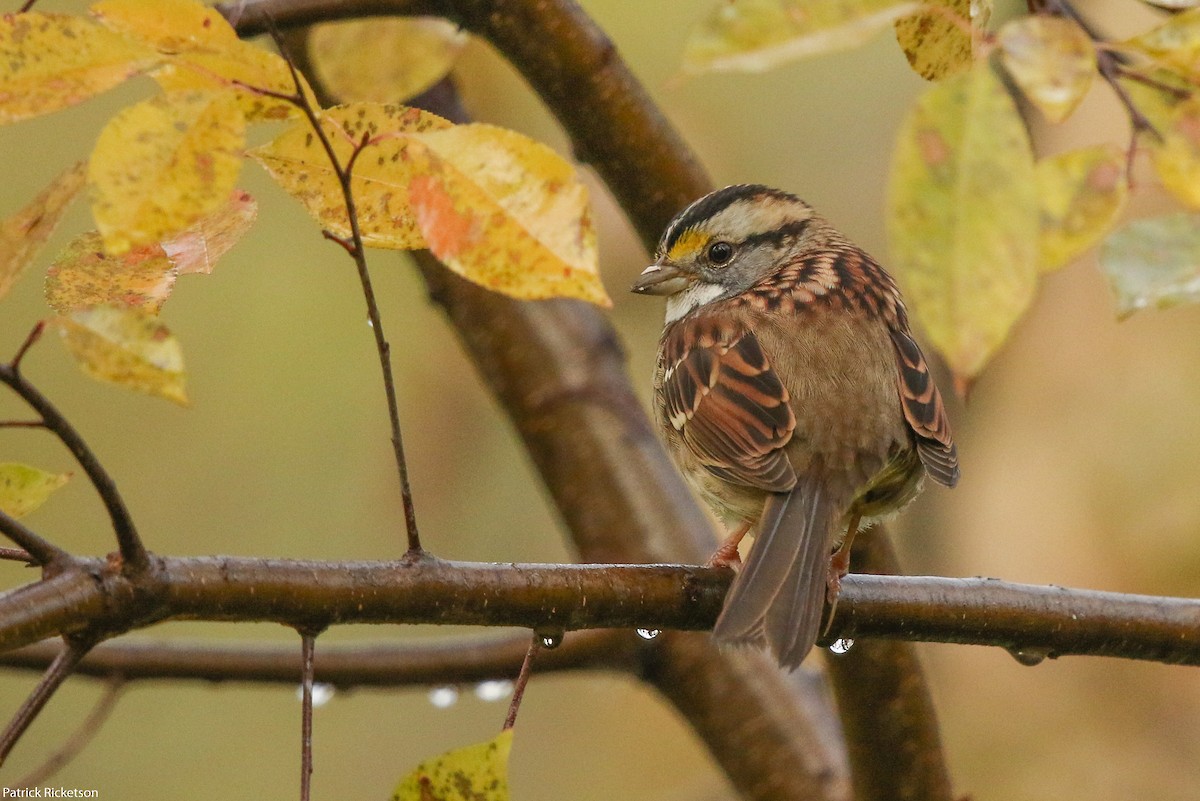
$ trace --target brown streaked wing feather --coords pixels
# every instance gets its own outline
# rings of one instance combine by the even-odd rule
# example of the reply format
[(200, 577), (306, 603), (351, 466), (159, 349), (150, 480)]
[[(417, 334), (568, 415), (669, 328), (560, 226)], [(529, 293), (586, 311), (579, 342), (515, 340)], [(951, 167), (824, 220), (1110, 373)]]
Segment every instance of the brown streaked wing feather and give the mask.
[(917, 436), (917, 450), (927, 472), (936, 482), (952, 488), (960, 478), (956, 449), (941, 396), (929, 372), (928, 366), (918, 345), (906, 331), (893, 328), (889, 331), (896, 350), (898, 365), (897, 385), (906, 419)]
[(792, 435), (796, 423), (786, 391), (754, 335), (743, 327), (719, 329), (686, 318), (670, 330), (664, 347), (671, 356), (663, 383), (666, 415), (691, 451), (710, 472), (725, 480), (775, 492), (790, 490), (797, 478), (782, 449)]

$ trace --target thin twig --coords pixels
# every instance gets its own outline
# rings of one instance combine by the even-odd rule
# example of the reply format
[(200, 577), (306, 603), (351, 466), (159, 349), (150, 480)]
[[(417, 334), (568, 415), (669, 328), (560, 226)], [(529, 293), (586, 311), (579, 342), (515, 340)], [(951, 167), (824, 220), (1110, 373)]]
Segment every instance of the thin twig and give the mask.
[(39, 766), (13, 784), (16, 787), (28, 788), (40, 785), (69, 763), (87, 746), (110, 716), (126, 685), (121, 676), (115, 676), (108, 679), (103, 693), (87, 717), (57, 751), (52, 754)]
[(0, 421), (0, 428), (46, 428), (45, 422), (41, 420), (8, 420), (4, 421)]
[(22, 548), (23, 552), (4, 549), (20, 556), (8, 557), (24, 561), (31, 559), (34, 563), (44, 566), (56, 561), (70, 558), (68, 553), (40, 536), (4, 511), (0, 509), (0, 532)]
[(535, 631), (532, 636), (514, 686), (513, 694), (505, 721), (502, 730), (508, 730), (513, 728), (522, 702), (525, 689), (532, 671), (533, 662), (541, 647), (541, 636)]
[(391, 428), (391, 439), (397, 468), (406, 527), (408, 555), (413, 558), (422, 553), (400, 423), (397, 396), (390, 356), (390, 345), (385, 337), (381, 316), (367, 265), (364, 246), (352, 188), (352, 169), (357, 157), (371, 141), (366, 133), (355, 145), (347, 164), (342, 165), (309, 97), (305, 92), (298, 72), (277, 30), (272, 27), (271, 33), (289, 68), (296, 90), (295, 96), (273, 95), (291, 101), (304, 113), (323, 148), (337, 177), (343, 197), (351, 232), (349, 242), (324, 231), (325, 236), (341, 245), (355, 262), (380, 362)]
[(31, 10), (35, 4), (36, 4), (37, 0), (26, 0), (17, 13), (24, 13)]
[(301, 772), (300, 801), (309, 801), (311, 796), (311, 780), (313, 769), (312, 748), (314, 661), (316, 635), (309, 631), (301, 631), (302, 659), (301, 684), (302, 692)]
[[(44, 424), (71, 452), (95, 488), (109, 514), (123, 563), (123, 569), (131, 573), (143, 572), (149, 565), (149, 556), (137, 532), (134, 522), (114, 481), (79, 433), (50, 400), (21, 374), (18, 364), (0, 364), (0, 383), (6, 384), (36, 412), (40, 415)], [(17, 357), (23, 356), (27, 347), (23, 346)], [(18, 543), (35, 555), (38, 555), (22, 543)]]
[(21, 363), (24, 357), (32, 346), (41, 338), (45, 328), (45, 321), (38, 321), (34, 326), (21, 345), (10, 362), (10, 366), (14, 372), (19, 373)]
[(27, 551), (20, 549), (0, 547), (0, 560), (24, 562), (29, 565), (37, 565), (38, 561)]
[(17, 742), (56, 691), (71, 674), (75, 666), (95, 644), (95, 639), (79, 637), (68, 639), (68, 646), (63, 649), (47, 669), (38, 684), (15, 714), (4, 731), (0, 735), (0, 766), (2, 766)]

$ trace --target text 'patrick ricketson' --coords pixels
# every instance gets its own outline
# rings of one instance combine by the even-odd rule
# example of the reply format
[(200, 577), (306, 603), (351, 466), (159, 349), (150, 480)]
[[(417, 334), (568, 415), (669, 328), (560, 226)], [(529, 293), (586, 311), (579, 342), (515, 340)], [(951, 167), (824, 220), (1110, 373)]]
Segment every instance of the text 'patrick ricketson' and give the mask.
[(42, 787), (16, 788), (0, 787), (0, 798), (98, 798), (98, 791), (94, 789), (44, 786)]

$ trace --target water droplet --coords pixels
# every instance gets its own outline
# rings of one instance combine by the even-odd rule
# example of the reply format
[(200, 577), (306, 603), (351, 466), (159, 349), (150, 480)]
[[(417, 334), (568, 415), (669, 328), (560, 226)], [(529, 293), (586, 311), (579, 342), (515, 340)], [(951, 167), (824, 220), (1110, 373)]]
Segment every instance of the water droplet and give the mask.
[(1050, 654), (1049, 649), (1029, 648), (1011, 648), (1006, 650), (1016, 661), (1022, 665), (1031, 667), (1039, 664), (1045, 660)]
[(335, 689), (334, 685), (326, 683), (314, 683), (312, 689), (312, 702), (314, 709), (323, 706), (329, 702), (335, 696)]
[(459, 690), (453, 686), (446, 685), (431, 689), (428, 696), (431, 704), (436, 708), (443, 709), (453, 706), (458, 701), (459, 695)]
[(374, 326), (373, 321), (369, 318), (367, 320), (367, 326), (373, 328)]
[(646, 628), (638, 628), (636, 631), (637, 635), (643, 639), (648, 640), (652, 640), (659, 636), (661, 630)]
[(551, 650), (560, 646), (564, 638), (563, 632), (554, 632), (552, 633), (540, 633), (541, 647)]
[(474, 692), (477, 698), (483, 701), (492, 702), (499, 701), (509, 696), (513, 690), (513, 682), (508, 680), (489, 680), (478, 683), (475, 687)]
[(840, 655), (847, 653), (851, 650), (854, 645), (854, 640), (850, 638), (839, 638), (832, 643), (829, 647), (830, 652)]

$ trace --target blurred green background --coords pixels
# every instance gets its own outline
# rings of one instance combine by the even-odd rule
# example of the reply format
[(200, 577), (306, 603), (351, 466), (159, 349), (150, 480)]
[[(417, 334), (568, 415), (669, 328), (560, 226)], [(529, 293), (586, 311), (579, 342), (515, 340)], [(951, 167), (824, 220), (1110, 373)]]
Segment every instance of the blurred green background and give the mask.
[[(326, 558), (391, 558), (402, 552), (403, 532), (375, 354), (353, 266), (296, 205), (249, 163), (242, 184), (261, 201), (260, 222), (210, 277), (184, 277), (163, 316), (185, 347), (192, 407), (186, 410), (85, 379), (50, 336), (29, 355), (25, 370), (73, 419), (114, 474), (149, 546), (165, 554), (231, 554)], [(1159, 594), (1200, 595), (1200, 497), (1196, 481), (1200, 433), (1200, 309), (1142, 314), (1117, 325), (1105, 283), (1090, 257), (1048, 278), (1034, 306), (975, 390), (969, 407), (950, 401), (965, 477), (953, 494), (933, 487), (894, 526), (909, 571)], [(919, 648), (929, 670), (957, 787), (979, 801), (1006, 799), (1195, 799), (1200, 775), (1200, 675), (1193, 669), (1077, 657), (1026, 668), (999, 649), (930, 645)], [(721, 184), (758, 180), (800, 193), (872, 252), (885, 257), (882, 210), (893, 133), (921, 86), (886, 33), (865, 48), (788, 66), (766, 75), (674, 79), (688, 27), (713, 0), (644, 4), (593, 0), (584, 3)], [(402, 412), (422, 535), (434, 553), (458, 559), (512, 561), (570, 559), (559, 522), (516, 440), (403, 256), (379, 251), (371, 260), (400, 384)], [(105, 800), (294, 798), (297, 783), (299, 708), (294, 689), (148, 682), (131, 687), (91, 746), (50, 783), (98, 790)], [(722, 799), (733, 794), (689, 730), (651, 692), (620, 676), (591, 674), (534, 679), (526, 698), (511, 766), (514, 797), (522, 799)], [(502, 721), (506, 703), (482, 701), (465, 686), (456, 705), (435, 709), (426, 690), (341, 692), (316, 712), (315, 798), (386, 799), (399, 776), (426, 755), (492, 736)], [(86, 154), (108, 114), (152, 90), (142, 79), (98, 101), (0, 130), (0, 215), (12, 214), (68, 163)], [(603, 271), (636, 384), (646, 397), (662, 308), (624, 291), (647, 259), (605, 190), (590, 175), (599, 225)], [(484, 43), (471, 44), (459, 70), (466, 106), (477, 118), (516, 128), (568, 152), (562, 134), (521, 80)], [(73, 552), (97, 554), (113, 548), (106, 520), (87, 482), (78, 477), (28, 523)], [(97, 682), (78, 678), (63, 689), (20, 744), (3, 773), (13, 781), (55, 749), (102, 692)], [(11, 352), (36, 320), (46, 315), (39, 272), (71, 235), (89, 226), (82, 203), (0, 310), (0, 352)], [(1127, 124), (1107, 91), (1099, 87), (1067, 126), (1036, 133), (1043, 153), (1106, 139), (1125, 143)], [(172, 624), (139, 633), (138, 638), (198, 637), (295, 643), (295, 634), (278, 626)], [(39, 431), (3, 430), (1, 459), (72, 469), (68, 453)], [(1088, 14), (1113, 33), (1136, 31), (1150, 19), (1140, 5), (1115, 1), (1087, 3)], [(449, 630), (356, 627), (331, 631), (320, 642), (456, 635)], [(7, 717), (36, 681), (32, 674), (0, 672), (0, 712)], [(1150, 179), (1140, 180), (1134, 214), (1166, 205)], [(32, 578), (13, 563), (0, 563), (4, 587)], [(21, 405), (2, 395), (0, 419), (23, 415)]]

